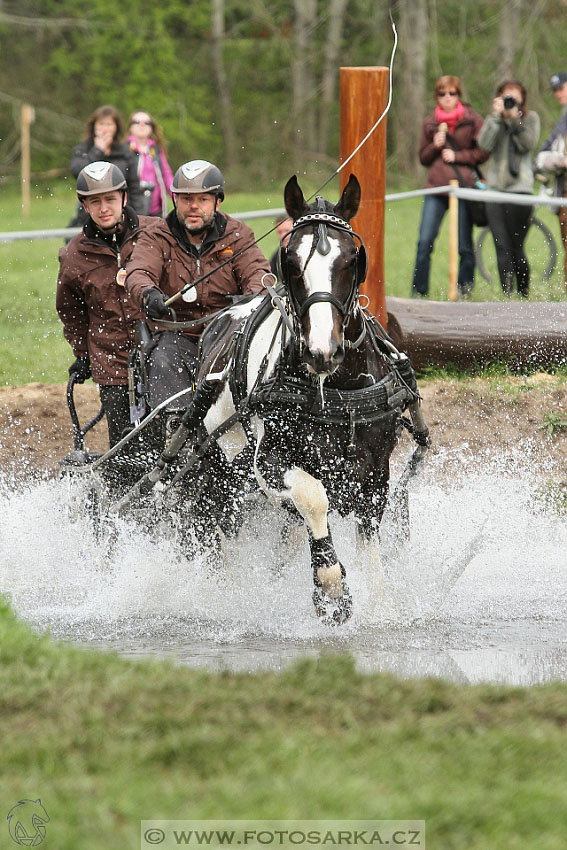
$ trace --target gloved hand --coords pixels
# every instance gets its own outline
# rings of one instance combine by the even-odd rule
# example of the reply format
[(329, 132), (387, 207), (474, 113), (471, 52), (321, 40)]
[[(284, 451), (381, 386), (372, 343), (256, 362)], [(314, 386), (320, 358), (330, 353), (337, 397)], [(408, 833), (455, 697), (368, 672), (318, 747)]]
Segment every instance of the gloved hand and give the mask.
[(167, 300), (167, 296), (155, 287), (147, 289), (143, 296), (143, 309), (147, 317), (153, 320), (157, 320), (169, 314), (169, 308), (165, 306), (165, 301)]
[(68, 368), (69, 375), (75, 375), (75, 382), (83, 384), (85, 380), (91, 377), (90, 359), (87, 355), (86, 357), (78, 357)]

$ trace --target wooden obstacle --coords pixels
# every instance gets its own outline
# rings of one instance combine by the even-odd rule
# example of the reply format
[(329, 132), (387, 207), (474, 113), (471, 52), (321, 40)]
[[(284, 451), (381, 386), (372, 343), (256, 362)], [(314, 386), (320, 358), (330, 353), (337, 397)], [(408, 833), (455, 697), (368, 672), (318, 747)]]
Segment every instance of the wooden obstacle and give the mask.
[(386, 297), (386, 303), (389, 332), (397, 347), (406, 352), (417, 369), (431, 364), (442, 366), (453, 363), (462, 367), (505, 358), (520, 366), (543, 366), (562, 363), (567, 365), (567, 302), (439, 302), (422, 299), (409, 299)]

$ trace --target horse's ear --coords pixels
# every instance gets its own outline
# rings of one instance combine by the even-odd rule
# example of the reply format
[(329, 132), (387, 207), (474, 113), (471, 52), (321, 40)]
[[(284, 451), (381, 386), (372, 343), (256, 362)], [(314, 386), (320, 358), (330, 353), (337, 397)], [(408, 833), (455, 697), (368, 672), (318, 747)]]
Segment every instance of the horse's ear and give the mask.
[(344, 189), (340, 199), (338, 203), (335, 207), (335, 212), (349, 222), (356, 214), (360, 205), (361, 195), (361, 189), (360, 184), (355, 175), (351, 173), (347, 184)]
[(303, 193), (298, 183), (296, 175), (293, 175), (286, 184), (284, 191), (284, 201), (286, 210), (289, 216), (295, 221), (308, 211), (308, 208), (304, 198)]

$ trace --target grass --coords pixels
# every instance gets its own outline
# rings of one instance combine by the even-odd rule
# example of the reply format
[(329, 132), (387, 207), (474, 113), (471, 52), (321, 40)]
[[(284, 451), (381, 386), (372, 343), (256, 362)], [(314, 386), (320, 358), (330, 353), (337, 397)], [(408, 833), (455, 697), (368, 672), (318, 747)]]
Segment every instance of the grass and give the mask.
[[(61, 382), (66, 379), (68, 366), (72, 359), (71, 350), (63, 338), (60, 324), (54, 308), (54, 297), (58, 268), (57, 256), (63, 240), (49, 240), (0, 244), (0, 384), (19, 384), (33, 381)], [(33, 187), (30, 217), (23, 219), (19, 195), (14, 185), (3, 188), (0, 200), (0, 216), (5, 230), (32, 230), (64, 227), (71, 217), (75, 203), (73, 180), (59, 180), (40, 183)], [(409, 296), (422, 203), (420, 198), (387, 203), (386, 212), (386, 294), (404, 297)], [(563, 300), (565, 296), (559, 267), (551, 280), (544, 284), (538, 271), (541, 267), (543, 243), (539, 243), (536, 230), (528, 238), (528, 250), (533, 269), (531, 300)], [(433, 254), (431, 278), (431, 298), (446, 301), (448, 272), (447, 231), (448, 223), (446, 216)], [(224, 208), (229, 212), (283, 207), (282, 189), (233, 194), (226, 199)], [(488, 284), (478, 276), (472, 300), (498, 300), (503, 298), (497, 282)], [(258, 237), (266, 233), (273, 225), (272, 217), (249, 222)], [(275, 235), (271, 234), (259, 243), (268, 258), (278, 245)], [(538, 214), (555, 234), (558, 229), (556, 217), (543, 208)], [(338, 189), (335, 181), (325, 192), (330, 199), (336, 199)], [(303, 185), (306, 196), (316, 187)]]
[(567, 771), (563, 751), (567, 685), (553, 684), (529, 689), (489, 686), (459, 686), (436, 680), (399, 681), (385, 674), (359, 675), (351, 657), (338, 655), (304, 660), (282, 673), (241, 674), (194, 671), (159, 662), (134, 662), (53, 642), (47, 637), (35, 637), (0, 599), (0, 735), (3, 742), (0, 813), (6, 813), (20, 799), (41, 799), (50, 817), (45, 846), (63, 850), (138, 847), (140, 819), (198, 819), (219, 818), (426, 819), (429, 846), (444, 850), (514, 850), (534, 845), (540, 850), (558, 850), (564, 846), (564, 791)]
[(543, 422), (538, 428), (545, 431), (549, 440), (551, 440), (560, 432), (567, 430), (567, 418), (559, 411), (549, 411), (544, 418)]

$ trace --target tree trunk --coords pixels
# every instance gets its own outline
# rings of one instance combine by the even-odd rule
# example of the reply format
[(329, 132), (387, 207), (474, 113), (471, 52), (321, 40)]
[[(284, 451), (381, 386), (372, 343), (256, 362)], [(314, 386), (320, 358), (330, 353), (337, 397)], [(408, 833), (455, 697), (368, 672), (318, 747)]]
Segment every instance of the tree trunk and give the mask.
[(497, 84), (506, 79), (515, 78), (516, 74), (515, 67), (515, 61), (522, 15), (523, 0), (509, 0), (501, 14), (498, 36), (498, 49)]
[(342, 31), (345, 11), (348, 0), (330, 0), (329, 4), (327, 37), (324, 50), (323, 74), (321, 84), (321, 95), (318, 134), (318, 151), (325, 154), (328, 148), (330, 119), (330, 109), (334, 99), (338, 72), (338, 60), (341, 44)]
[(400, 84), (397, 94), (396, 129), (396, 152), (400, 167), (416, 178), (420, 172), (418, 151), (427, 97), (425, 86), (428, 21), (426, 9), (426, 0), (399, 0), (399, 29), (400, 57), (397, 65), (401, 69), (399, 78)]
[(316, 23), (316, 0), (294, 0), (295, 19), (294, 26), (294, 49), (295, 57), (292, 67), (293, 97), (293, 123), (296, 155), (301, 162), (307, 152), (315, 149), (315, 128), (314, 115), (315, 93), (314, 75), (312, 58), (314, 54), (313, 39)]
[(212, 49), (213, 65), (219, 100), (219, 123), (223, 139), (225, 156), (223, 166), (229, 170), (235, 162), (235, 136), (230, 88), (228, 84), (223, 54), (225, 33), (224, 26), (224, 0), (212, 0)]

